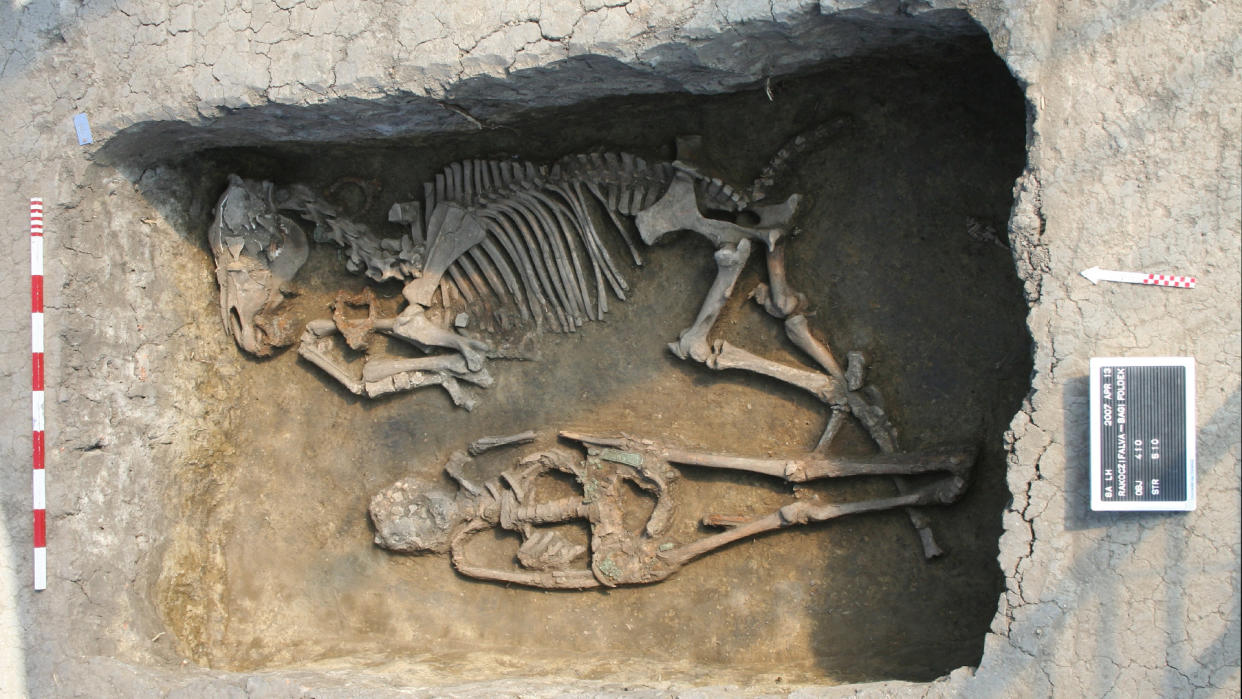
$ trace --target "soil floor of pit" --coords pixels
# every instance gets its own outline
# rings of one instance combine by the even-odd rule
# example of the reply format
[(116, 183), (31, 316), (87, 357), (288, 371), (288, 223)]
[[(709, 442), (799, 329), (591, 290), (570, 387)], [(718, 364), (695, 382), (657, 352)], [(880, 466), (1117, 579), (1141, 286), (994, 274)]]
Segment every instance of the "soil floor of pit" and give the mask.
[[(702, 133), (713, 166), (731, 182), (750, 182), (788, 138), (837, 114), (851, 115), (845, 132), (791, 162), (777, 192), (807, 194), (789, 250), (791, 282), (812, 301), (811, 327), (841, 355), (860, 349), (906, 450), (956, 442), (984, 445), (972, 486), (960, 503), (928, 512), (947, 557), (925, 563), (914, 529), (901, 511), (865, 515), (758, 537), (695, 561), (663, 584), (603, 591), (554, 593), (475, 581), (456, 575), (446, 557), (394, 555), (374, 546), (366, 509), (371, 495), (406, 475), (436, 478), (449, 454), (477, 437), (535, 429), (540, 443), (486, 455), (474, 465), (480, 478), (492, 477), (525, 453), (552, 446), (558, 429), (622, 432), (705, 449), (760, 456), (805, 454), (821, 433), (828, 411), (810, 396), (756, 377), (714, 371), (676, 359), (664, 346), (691, 323), (716, 271), (710, 245), (689, 233), (644, 251), (645, 266), (625, 271), (634, 293), (573, 335), (542, 335), (538, 361), (493, 361), (494, 387), (480, 391), (474, 412), (457, 409), (437, 387), (369, 402), (351, 395), (290, 351), (268, 360), (247, 359), (234, 347), (212, 360), (219, 370), (198, 390), (216, 399), (217, 439), (178, 468), (181, 521), (168, 548), (157, 593), (161, 610), (185, 655), (211, 667), (246, 670), (335, 657), (413, 657), (449, 663), (464, 655), (485, 654), (497, 675), (567, 667), (583, 678), (634, 667), (809, 679), (931, 679), (955, 667), (977, 663), (1002, 583), (995, 555), (1007, 493), (1001, 435), (1030, 384), (1030, 341), (1023, 322), (1026, 309), (1003, 234), (1025, 145), (1020, 91), (985, 44), (934, 60), (877, 59), (775, 84), (775, 102), (761, 91), (712, 98), (665, 97), (621, 100), (547, 114), (542, 122), (472, 140), (210, 153), (188, 168), (221, 190), (226, 171), (327, 188), (341, 176), (379, 180), (381, 194), (368, 212), (378, 222), (392, 202), (416, 198), (426, 177), (453, 159), (513, 154), (539, 162), (598, 146), (666, 159), (677, 134)], [(892, 483), (879, 478), (792, 488), (773, 479), (685, 468), (675, 535), (690, 538), (706, 533), (695, 523), (707, 512), (762, 515), (801, 496), (837, 502), (893, 494)], [(777, 361), (811, 367), (747, 294), (764, 277), (756, 254), (713, 335)], [(344, 272), (337, 251), (320, 245), (299, 276), (290, 311), (302, 319), (325, 316), (337, 289), (360, 290), (365, 282)], [(863, 455), (875, 450), (860, 429), (849, 425), (830, 452)], [(207, 296), (213, 277), (204, 251), (201, 286)], [(202, 226), (184, 234), (201, 242), (206, 213), (190, 215)], [(213, 297), (200, 322), (218, 323)], [(391, 285), (378, 288), (389, 299), (400, 291)]]

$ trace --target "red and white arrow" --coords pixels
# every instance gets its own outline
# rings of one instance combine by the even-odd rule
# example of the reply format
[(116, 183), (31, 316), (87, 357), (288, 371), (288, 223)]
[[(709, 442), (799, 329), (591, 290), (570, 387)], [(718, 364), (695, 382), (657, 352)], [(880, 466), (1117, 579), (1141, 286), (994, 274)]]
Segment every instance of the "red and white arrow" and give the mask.
[(1194, 288), (1197, 282), (1195, 277), (1106, 270), (1098, 267), (1093, 267), (1080, 273), (1094, 284), (1103, 281), (1108, 281), (1159, 286), (1183, 288)]

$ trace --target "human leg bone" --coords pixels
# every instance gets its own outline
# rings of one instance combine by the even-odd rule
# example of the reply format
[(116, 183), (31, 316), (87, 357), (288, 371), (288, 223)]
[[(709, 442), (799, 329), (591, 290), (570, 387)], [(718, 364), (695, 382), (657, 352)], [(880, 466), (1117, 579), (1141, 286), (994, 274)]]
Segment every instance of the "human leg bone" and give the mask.
[(670, 462), (710, 468), (747, 471), (778, 477), (792, 483), (800, 483), (826, 478), (885, 475), (913, 475), (927, 473), (944, 472), (958, 478), (965, 478), (974, 459), (974, 450), (967, 448), (952, 448), (893, 454), (883, 454), (867, 457), (803, 457), (784, 459), (746, 457), (676, 448), (664, 448), (665, 458)]
[[(935, 504), (946, 504), (954, 501), (961, 495), (961, 487), (952, 480), (942, 479), (893, 497), (838, 504), (819, 504), (809, 501), (801, 501), (789, 504), (770, 514), (735, 524), (721, 532), (657, 554), (666, 565), (674, 569), (694, 559), (733, 542), (773, 530), (815, 522), (822, 522), (853, 514)], [(739, 519), (716, 516), (723, 521)]]

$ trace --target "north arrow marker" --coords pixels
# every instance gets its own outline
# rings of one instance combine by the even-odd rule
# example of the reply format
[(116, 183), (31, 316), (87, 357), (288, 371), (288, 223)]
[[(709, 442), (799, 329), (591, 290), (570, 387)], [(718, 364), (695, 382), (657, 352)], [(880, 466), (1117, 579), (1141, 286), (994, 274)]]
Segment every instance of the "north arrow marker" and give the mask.
[(1194, 288), (1197, 282), (1195, 277), (1106, 270), (1098, 267), (1093, 267), (1080, 273), (1094, 284), (1102, 281), (1106, 281), (1181, 288)]

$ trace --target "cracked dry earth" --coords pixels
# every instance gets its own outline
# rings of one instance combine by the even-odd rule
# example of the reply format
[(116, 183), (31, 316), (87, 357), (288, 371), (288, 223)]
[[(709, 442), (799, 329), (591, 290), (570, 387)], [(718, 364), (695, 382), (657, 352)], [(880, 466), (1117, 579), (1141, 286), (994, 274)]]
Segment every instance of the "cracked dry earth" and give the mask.
[[(1237, 3), (757, 2), (229, 3), (60, 3), (7, 0), (0, 5), (0, 144), (8, 172), (0, 186), (3, 389), (11, 408), (0, 413), (0, 695), (357, 696), (615, 694), (646, 696), (733, 694), (980, 696), (1239, 696), (1240, 506), (1240, 185), (1242, 10)], [(928, 569), (908, 546), (879, 542), (913, 538), (895, 516), (746, 543), (697, 564), (712, 573), (779, 584), (711, 594), (749, 615), (748, 633), (718, 647), (679, 616), (697, 600), (674, 580), (622, 597), (535, 596), (459, 580), (440, 559), (394, 559), (367, 547), (366, 522), (346, 514), (403, 469), (332, 432), (368, 429), (370, 443), (404, 453), (425, 436), (436, 454), (470, 439), (411, 425), (404, 397), (365, 407), (322, 383), (291, 357), (250, 363), (221, 335), (202, 229), (227, 167), (301, 180), (328, 176), (343, 152), (378, 167), (405, 151), (442, 163), (477, 149), (548, 158), (591, 141), (659, 150), (684, 126), (759, 132), (729, 117), (727, 100), (751, 101), (764, 131), (719, 164), (747, 182), (772, 150), (764, 138), (843, 107), (885, 127), (818, 154), (815, 205), (834, 207), (818, 224), (841, 234), (804, 257), (849, 261), (837, 278), (802, 269), (835, 343), (882, 347), (873, 378), (904, 406), (908, 440), (983, 405), (993, 459), (970, 494), (986, 507), (936, 513), (954, 556)], [(1192, 356), (1197, 360), (1198, 509), (1186, 514), (1092, 514), (1087, 507), (1086, 369), (1090, 356)], [(29, 196), (47, 201), (49, 587), (30, 590), (29, 371), (25, 213)], [(955, 330), (939, 356), (914, 344), (920, 326), (885, 305), (850, 304), (857, 292), (919, 265), (959, 265), (975, 259), (970, 285), (937, 310)], [(558, 615), (567, 607), (611, 622), (636, 609), (650, 638), (613, 631), (517, 656), (499, 649), (526, 614)], [(779, 393), (751, 400), (771, 423), (763, 450), (814, 439), (814, 407)], [(902, 575), (923, 580), (935, 604), (965, 599), (955, 627), (900, 628)], [(1192, 291), (1091, 284), (1077, 272), (1092, 266), (1197, 275)], [(661, 354), (662, 383), (744, 400), (754, 386), (678, 368)], [(409, 581), (469, 623), (421, 624)], [(864, 653), (828, 662), (820, 643), (842, 629), (858, 631)], [(302, 302), (309, 306), (335, 282), (331, 253), (323, 252)], [(822, 589), (799, 577), (799, 549), (838, 577)], [(981, 48), (1005, 80), (935, 70), (970, 64)], [(668, 316), (654, 349), (680, 326), (659, 286), (641, 303)], [(304, 452), (280, 448), (288, 430), (331, 435)], [(822, 602), (866, 606), (868, 584), (880, 602), (863, 623)], [(622, 116), (663, 100), (693, 107), (628, 122)], [(88, 113), (97, 143), (78, 147), (70, 119)], [(960, 628), (970, 639), (931, 661), (931, 652)], [(910, 397), (930, 385), (949, 392), (940, 407)], [(774, 332), (737, 310), (745, 338)], [(998, 340), (996, 308), (1011, 308), (1010, 339)], [(673, 648), (677, 657), (660, 665), (643, 648)], [(340, 556), (312, 577), (316, 551)], [(492, 415), (503, 423), (517, 413), (500, 400)], [(442, 411), (426, 425), (474, 419)], [(681, 431), (723, 429), (678, 418)], [(692, 244), (659, 252), (692, 260)], [(432, 652), (426, 641), (447, 636), (452, 646)], [(900, 302), (902, 283), (878, 284)], [(1011, 152), (981, 146), (1011, 138)], [(539, 377), (525, 365), (510, 380)], [(374, 584), (355, 599), (341, 591)]]

